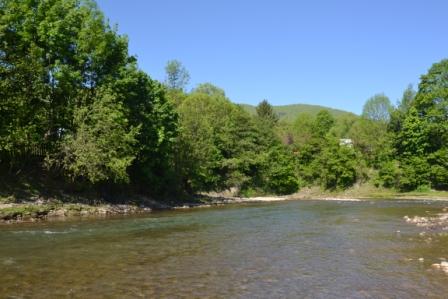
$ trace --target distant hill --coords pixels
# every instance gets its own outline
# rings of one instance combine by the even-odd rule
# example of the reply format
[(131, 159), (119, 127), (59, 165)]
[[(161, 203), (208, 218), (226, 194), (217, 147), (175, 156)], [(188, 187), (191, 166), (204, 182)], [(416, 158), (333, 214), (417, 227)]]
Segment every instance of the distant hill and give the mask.
[[(326, 107), (317, 105), (301, 104), (293, 104), (289, 105), (273, 106), (275, 111), (279, 116), (280, 120), (288, 122), (294, 122), (300, 114), (307, 113), (313, 116), (315, 116), (319, 111), (324, 110), (328, 111), (336, 118), (347, 115), (355, 115), (355, 114), (347, 111)], [(254, 115), (256, 114), (256, 110), (255, 106), (250, 105), (246, 104), (238, 104), (251, 114)]]

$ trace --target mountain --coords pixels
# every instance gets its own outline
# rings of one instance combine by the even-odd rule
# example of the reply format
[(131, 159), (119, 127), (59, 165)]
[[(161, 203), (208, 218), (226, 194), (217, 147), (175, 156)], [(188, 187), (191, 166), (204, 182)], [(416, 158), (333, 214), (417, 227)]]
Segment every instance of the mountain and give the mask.
[[(330, 112), (336, 119), (342, 116), (347, 116), (349, 115), (354, 116), (355, 114), (351, 112), (317, 105), (301, 104), (292, 104), (290, 105), (273, 106), (274, 110), (279, 116), (280, 120), (288, 122), (294, 122), (300, 114), (308, 113), (314, 117), (318, 112), (322, 110), (326, 110)], [(255, 115), (256, 113), (256, 107), (248, 104), (239, 104), (242, 108), (250, 113), (250, 114)]]

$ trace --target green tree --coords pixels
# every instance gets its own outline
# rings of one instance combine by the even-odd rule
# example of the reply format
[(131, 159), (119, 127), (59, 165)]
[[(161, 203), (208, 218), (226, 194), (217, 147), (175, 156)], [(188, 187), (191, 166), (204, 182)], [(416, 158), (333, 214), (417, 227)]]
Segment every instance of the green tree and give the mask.
[(326, 134), (328, 134), (336, 122), (333, 116), (326, 110), (320, 110), (316, 116), (313, 126), (313, 131), (315, 136), (323, 138)]
[(171, 60), (167, 62), (165, 68), (166, 76), (165, 83), (168, 88), (175, 90), (181, 90), (183, 91), (189, 82), (190, 78), (189, 72), (187, 70), (180, 61), (176, 60)]
[(442, 60), (441, 62), (434, 64), (426, 74), (422, 76), (418, 91), (408, 110), (407, 110), (399, 127), (395, 129), (396, 133), (395, 146), (399, 156), (400, 168), (398, 187), (403, 190), (412, 190), (424, 186), (431, 186), (439, 189), (443, 189), (447, 188), (445, 181), (448, 174), (448, 168), (444, 156), (446, 152), (448, 139), (448, 116), (446, 112), (448, 105), (448, 60)]
[(389, 131), (394, 132), (399, 132), (401, 129), (403, 121), (406, 115), (413, 104), (416, 95), (416, 91), (414, 90), (412, 85), (409, 85), (403, 93), (402, 99), (398, 102), (397, 108), (392, 110), (390, 120), (388, 126)]
[(118, 183), (129, 183), (129, 178), (127, 170), (135, 158), (136, 152), (136, 138), (139, 132), (140, 127), (128, 127), (125, 109), (121, 103), (116, 100), (109, 90), (99, 91), (98, 99), (88, 106), (84, 106), (75, 110), (76, 133), (66, 135), (63, 145), (63, 155), (62, 159), (63, 167), (72, 178), (85, 178), (92, 183), (96, 183), (111, 180)]
[(278, 122), (279, 118), (272, 106), (267, 100), (263, 100), (257, 105), (256, 110), (257, 116), (262, 120), (272, 125), (274, 125)]
[(309, 142), (313, 136), (313, 122), (314, 120), (311, 114), (307, 113), (304, 113), (299, 115), (293, 125), (293, 134), (296, 145), (304, 144)]
[(130, 64), (121, 70), (118, 78), (111, 85), (114, 95), (126, 106), (126, 116), (129, 126), (140, 128), (137, 138), (136, 150), (137, 148), (136, 157), (130, 169), (130, 174), (133, 182), (143, 186), (151, 186), (151, 192), (163, 192), (171, 190), (176, 191), (172, 186), (175, 178), (174, 169), (174, 148), (175, 140), (178, 134), (178, 116), (174, 109), (173, 105), (168, 101), (164, 87), (158, 82), (153, 80), (146, 74), (138, 69), (135, 64)]
[(162, 183), (159, 177), (166, 177), (166, 173), (159, 169), (173, 169), (172, 149), (177, 130), (177, 117), (171, 105), (166, 99), (164, 88), (138, 69), (135, 58), (128, 55), (128, 40), (111, 28), (93, 1), (63, 0), (33, 1), (23, 0), (0, 0), (0, 98), (0, 161), (5, 152), (22, 149), (32, 155), (35, 147), (45, 149), (47, 165), (54, 171), (62, 170), (71, 178), (92, 183), (137, 183), (148, 191), (159, 189)]
[(297, 191), (297, 180), (295, 176), (291, 153), (282, 147), (272, 128), (252, 117), (240, 107), (232, 103), (220, 93), (209, 94), (198, 92), (192, 92), (182, 103), (178, 109), (180, 120), (180, 135), (178, 139), (178, 158), (177, 163), (185, 189), (191, 192), (199, 191), (222, 190), (234, 187), (238, 188), (244, 195), (253, 191), (259, 193), (287, 193)]
[(349, 147), (339, 145), (336, 140), (329, 141), (323, 149), (318, 159), (319, 164), (319, 180), (325, 189), (344, 189), (353, 185), (357, 180), (357, 172), (358, 160), (355, 151)]
[(292, 156), (283, 146), (280, 145), (271, 147), (266, 158), (263, 162), (262, 181), (262, 188), (269, 193), (280, 194), (291, 194), (295, 192), (299, 189), (299, 185), (298, 180), (295, 174), (294, 163)]
[(226, 97), (225, 92), (224, 90), (210, 83), (200, 83), (202, 84), (198, 84), (197, 87), (192, 90), (192, 93), (202, 93), (206, 94), (210, 96), (215, 96)]
[(104, 18), (93, 2), (72, 0), (62, 1), (16, 1), (4, 0), (2, 4), (3, 9), (0, 18), (1, 53), (0, 58), (0, 75), (2, 79), (2, 95), (7, 101), (2, 101), (0, 111), (2, 120), (0, 142), (4, 149), (22, 145), (26, 146), (58, 141), (63, 137), (61, 133), (73, 130), (73, 112), (76, 107), (94, 101), (96, 88), (108, 80), (111, 80), (118, 69), (127, 61), (127, 39), (120, 36), (105, 23)]
[(401, 100), (398, 105), (398, 110), (399, 110), (404, 113), (406, 113), (412, 105), (414, 101), (416, 94), (416, 92), (413, 87), (411, 83), (405, 90), (403, 93), (403, 95)]
[(362, 115), (364, 118), (385, 123), (387, 123), (390, 119), (390, 114), (393, 108), (388, 97), (383, 94), (377, 94), (367, 100), (363, 108)]
[(378, 168), (380, 164), (389, 159), (394, 153), (393, 146), (393, 136), (387, 131), (387, 127), (385, 123), (364, 118), (360, 118), (354, 122), (348, 133), (349, 138), (352, 139), (354, 147), (360, 152), (370, 167)]

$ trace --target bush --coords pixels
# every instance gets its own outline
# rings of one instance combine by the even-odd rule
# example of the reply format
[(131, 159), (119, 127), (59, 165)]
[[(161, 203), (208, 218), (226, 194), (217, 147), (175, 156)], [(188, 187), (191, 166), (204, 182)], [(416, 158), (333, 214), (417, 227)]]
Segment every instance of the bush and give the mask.
[(264, 170), (262, 175), (266, 191), (277, 194), (291, 194), (297, 192), (299, 188), (298, 180), (295, 174), (293, 160), (291, 154), (285, 149), (279, 146), (271, 149), (269, 153), (268, 158), (265, 164), (266, 166)]
[(432, 154), (428, 157), (428, 161), (430, 165), (430, 176), (432, 187), (436, 189), (440, 189), (447, 190), (448, 188), (448, 152), (445, 148)]
[(400, 165), (400, 171), (398, 183), (398, 188), (402, 191), (411, 191), (417, 189), (419, 186), (430, 185), (429, 175), (430, 173), (430, 168), (426, 158), (415, 156), (409, 158), (403, 159)]
[(394, 160), (392, 161), (388, 161), (381, 164), (377, 175), (376, 176), (374, 183), (376, 187), (394, 188), (398, 185), (399, 175), (400, 171), (398, 162)]
[(353, 185), (357, 180), (357, 159), (355, 151), (351, 148), (350, 148), (336, 144), (332, 144), (323, 150), (320, 159), (320, 173), (321, 171), (320, 181), (324, 188), (329, 189), (344, 189)]

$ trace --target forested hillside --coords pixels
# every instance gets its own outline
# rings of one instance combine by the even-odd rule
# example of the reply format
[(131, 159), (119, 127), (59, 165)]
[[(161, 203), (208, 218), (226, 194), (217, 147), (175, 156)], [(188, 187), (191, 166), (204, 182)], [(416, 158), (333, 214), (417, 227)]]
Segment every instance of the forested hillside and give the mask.
[[(301, 114), (308, 114), (312, 116), (316, 116), (321, 110), (327, 110), (332, 116), (336, 118), (350, 115), (354, 115), (353, 113), (337, 109), (317, 105), (301, 104), (291, 104), (289, 105), (273, 106), (273, 110), (279, 117), (279, 121), (294, 122)], [(241, 106), (252, 115), (256, 115), (256, 106), (245, 104), (238, 104)]]
[[(26, 1), (0, 0), (0, 175), (10, 181), (30, 173), (63, 181), (70, 190), (94, 190), (100, 192), (130, 191), (138, 193), (163, 196), (195, 193), (203, 191), (220, 191), (235, 187), (241, 195), (293, 193), (305, 186), (320, 186), (325, 189), (343, 189), (358, 184), (369, 183), (402, 191), (421, 189), (448, 189), (448, 59), (435, 63), (423, 77), (416, 91), (410, 87), (404, 91), (402, 101), (394, 107), (386, 95), (378, 94), (367, 100), (361, 116), (336, 110), (321, 109), (316, 113), (315, 107), (295, 106), (273, 107), (264, 100), (250, 113), (226, 97), (225, 91), (209, 83), (200, 84), (190, 91), (185, 89), (190, 76), (180, 61), (173, 60), (166, 64), (166, 82), (157, 82), (139, 68), (137, 58), (128, 54), (128, 40), (110, 26), (93, 1), (69, 0)], [(346, 143), (341, 143), (341, 139), (351, 139)]]

